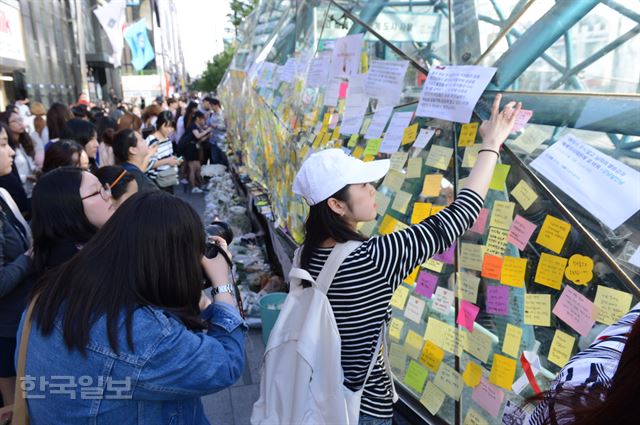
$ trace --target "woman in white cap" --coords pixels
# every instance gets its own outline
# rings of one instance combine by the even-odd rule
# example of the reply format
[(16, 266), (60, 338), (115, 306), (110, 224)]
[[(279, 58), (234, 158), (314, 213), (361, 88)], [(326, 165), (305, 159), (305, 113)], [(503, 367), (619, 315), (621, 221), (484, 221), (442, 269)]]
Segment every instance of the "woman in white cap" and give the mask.
[(391, 425), (393, 413), (393, 393), (391, 379), (385, 371), (382, 354), (378, 354), (378, 359), (366, 383), (364, 382), (384, 323), (389, 320), (391, 297), (396, 288), (411, 271), (434, 255), (445, 251), (475, 222), (482, 207), (499, 155), (500, 147), (511, 131), (521, 104), (512, 101), (499, 111), (501, 96), (497, 95), (493, 104), (491, 118), (479, 127), (483, 141), (476, 163), (456, 200), (440, 212), (406, 229), (383, 236), (368, 239), (357, 232), (357, 223), (376, 219), (375, 189), (371, 184), (384, 176), (390, 168), (389, 160), (364, 162), (346, 155), (341, 149), (327, 149), (311, 155), (303, 164), (293, 184), (293, 192), (303, 196), (311, 208), (305, 226), (305, 241), (300, 258), (300, 267), (307, 270), (315, 280), (336, 243), (343, 243), (351, 240), (364, 241), (340, 266), (327, 293), (328, 299), (333, 309), (341, 339), (341, 360), (344, 373), (344, 385), (355, 392), (364, 386), (360, 409), (360, 425)]

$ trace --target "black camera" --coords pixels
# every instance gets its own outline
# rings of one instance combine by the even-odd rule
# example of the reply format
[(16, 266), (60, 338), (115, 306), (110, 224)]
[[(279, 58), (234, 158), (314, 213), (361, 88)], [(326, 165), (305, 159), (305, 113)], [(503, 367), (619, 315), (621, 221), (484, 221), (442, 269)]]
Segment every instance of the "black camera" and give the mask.
[[(205, 251), (205, 257), (212, 259), (221, 254), (231, 268), (233, 265), (231, 260), (227, 255), (213, 239), (212, 236), (217, 236), (221, 237), (226, 241), (228, 246), (233, 240), (233, 233), (230, 227), (227, 223), (220, 221), (213, 221), (212, 223), (205, 227), (206, 244)], [(205, 274), (205, 281), (203, 287), (205, 289), (211, 286), (211, 282)]]

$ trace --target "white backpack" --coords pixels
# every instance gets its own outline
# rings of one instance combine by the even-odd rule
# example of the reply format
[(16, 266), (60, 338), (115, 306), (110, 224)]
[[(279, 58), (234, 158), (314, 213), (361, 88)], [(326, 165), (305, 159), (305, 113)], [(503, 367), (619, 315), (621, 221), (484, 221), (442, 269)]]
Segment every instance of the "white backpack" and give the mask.
[[(290, 290), (272, 331), (264, 354), (260, 388), (260, 397), (254, 405), (251, 420), (252, 425), (326, 424), (357, 425), (359, 420), (360, 402), (364, 387), (354, 393), (343, 385), (344, 377), (341, 362), (341, 341), (334, 315), (326, 294), (340, 265), (362, 242), (351, 241), (335, 246), (315, 282), (306, 270), (300, 269), (299, 257), (301, 248), (295, 254), (293, 267), (290, 273)], [(384, 325), (365, 379), (366, 383), (378, 357), (386, 327)], [(312, 287), (302, 288), (301, 280), (312, 281)], [(389, 364), (385, 354), (385, 365)]]

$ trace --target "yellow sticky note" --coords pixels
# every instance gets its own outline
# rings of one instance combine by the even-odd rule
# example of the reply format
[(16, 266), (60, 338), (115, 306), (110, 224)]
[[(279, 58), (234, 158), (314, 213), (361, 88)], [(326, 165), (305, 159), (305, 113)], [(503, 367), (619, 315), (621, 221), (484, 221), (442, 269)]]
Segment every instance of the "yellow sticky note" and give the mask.
[(568, 260), (565, 258), (546, 253), (542, 253), (539, 260), (534, 279), (535, 282), (552, 288), (560, 291), (566, 265)]
[(522, 287), (525, 279), (527, 263), (527, 258), (520, 258), (505, 256), (503, 260), (500, 283), (507, 285), (520, 288)]
[(550, 326), (550, 315), (551, 307), (550, 309), (551, 300), (549, 294), (533, 294), (525, 293), (524, 306), (524, 323), (529, 325), (544, 326)]
[(510, 391), (512, 386), (516, 371), (516, 367), (517, 365), (515, 360), (498, 354), (494, 354), (492, 367), (491, 370), (489, 380), (493, 384)]
[(461, 251), (460, 262), (463, 267), (472, 270), (481, 271), (484, 258), (485, 250), (485, 246), (462, 242), (461, 245)]
[(463, 328), (459, 328), (459, 340), (464, 350), (475, 357), (483, 363), (486, 363), (492, 350), (493, 342), (492, 338), (488, 334), (478, 331), (474, 332), (470, 332)]
[(407, 287), (401, 285), (398, 286), (393, 295), (390, 302), (391, 306), (395, 307), (401, 310), (403, 310), (410, 291)]
[(420, 266), (416, 267), (414, 269), (404, 280), (406, 283), (412, 286), (415, 284), (415, 281), (419, 272), (420, 268)]
[(373, 139), (369, 139), (367, 143), (366, 147), (364, 151), (364, 155), (371, 155), (375, 156), (378, 153), (381, 146), (382, 140), (381, 138), (377, 138)]
[(479, 413), (473, 409), (469, 409), (465, 418), (463, 425), (488, 425), (488, 421)]
[(519, 358), (520, 350), (520, 345), (523, 331), (520, 327), (509, 324), (507, 325), (504, 338), (502, 347), (502, 351), (506, 354), (515, 358)]
[(360, 222), (359, 224), (358, 231), (362, 234), (367, 237), (371, 236), (376, 225), (376, 221), (374, 219), (373, 221), (365, 222)]
[(508, 242), (508, 235), (509, 231), (498, 227), (490, 227), (487, 239), (485, 252), (492, 255), (499, 256), (504, 255), (505, 249)]
[(405, 177), (402, 173), (395, 170), (389, 170), (382, 183), (382, 185), (392, 190), (392, 191), (396, 191), (400, 190), (404, 182)]
[(332, 114), (330, 113), (325, 113), (323, 119), (322, 124), (322, 128), (326, 130), (328, 127), (331, 120)]
[(316, 136), (312, 144), (312, 146), (314, 149), (318, 149), (320, 146), (324, 138), (326, 133), (325, 131), (320, 131)]
[(401, 144), (402, 145), (408, 144), (414, 141), (416, 138), (418, 131), (418, 123), (409, 126), (405, 128), (402, 139)]
[(437, 372), (442, 361), (445, 353), (443, 349), (431, 341), (427, 340), (422, 348), (419, 360), (423, 364), (428, 368), (434, 372)]
[(463, 374), (463, 379), (466, 385), (471, 387), (475, 387), (479, 384), (482, 377), (482, 370), (481, 366), (476, 363), (472, 361), (468, 361), (467, 365)]
[(577, 285), (587, 285), (593, 278), (593, 274), (594, 262), (592, 258), (578, 254), (574, 254), (569, 259), (567, 267), (565, 269), (565, 277), (569, 280)]
[(442, 363), (434, 379), (434, 384), (437, 386), (450, 397), (457, 401), (459, 400), (462, 391), (464, 387), (464, 384), (461, 375), (453, 368), (446, 363)]
[(513, 215), (515, 207), (515, 203), (506, 201), (495, 201), (494, 203), (492, 212), (490, 220), (490, 226), (508, 230), (510, 229), (513, 219)]
[(411, 360), (407, 369), (405, 373), (403, 382), (410, 388), (418, 393), (422, 393), (423, 388), (426, 380), (428, 376), (428, 370), (418, 362)]
[(470, 146), (474, 144), (479, 124), (478, 122), (474, 122), (462, 125), (458, 141), (458, 147), (466, 147)]
[(481, 144), (476, 144), (466, 148), (464, 151), (462, 165), (463, 168), (472, 168), (475, 164), (477, 160), (478, 154), (482, 146)]
[(425, 176), (423, 185), (421, 195), (427, 197), (432, 197), (439, 196), (441, 189), (441, 184), (443, 176), (442, 174), (430, 174)]
[(388, 331), (389, 335), (393, 340), (398, 341), (401, 339), (401, 334), (405, 324), (405, 322), (399, 319), (394, 317), (395, 318), (391, 318), (389, 325), (389, 329)]
[(356, 146), (352, 153), (352, 156), (355, 158), (359, 159), (362, 157), (364, 150), (365, 149), (361, 146)]
[(521, 180), (514, 188), (511, 192), (511, 194), (522, 207), (526, 211), (535, 201), (539, 197), (526, 181)]
[(450, 353), (459, 355), (462, 351), (462, 348), (458, 340), (458, 334), (456, 328), (431, 316), (428, 320), (426, 329), (424, 339), (429, 340), (446, 351)]
[(377, 214), (380, 215), (384, 215), (389, 205), (390, 201), (389, 197), (388, 197), (380, 192), (376, 191), (375, 194), (375, 199), (377, 206)]
[(450, 161), (453, 154), (453, 150), (454, 149), (437, 145), (432, 145), (426, 160), (426, 165), (430, 167), (436, 168), (442, 170), (447, 170), (449, 166)]
[(510, 170), (510, 166), (505, 164), (497, 164), (493, 174), (492, 179), (490, 183), (490, 189), (501, 191), (504, 190), (505, 186), (506, 179)]
[(402, 171), (407, 160), (408, 156), (408, 152), (396, 152), (391, 155), (390, 160), (390, 169), (396, 170), (398, 171)]
[(365, 118), (364, 122), (360, 130), (360, 133), (358, 133), (362, 135), (366, 134), (371, 123), (372, 119), (368, 117), (366, 118)]
[(410, 193), (399, 190), (397, 191), (392, 205), (392, 209), (397, 211), (403, 214), (405, 213), (412, 198), (412, 194)]
[(333, 131), (332, 135), (331, 136), (331, 140), (335, 140), (340, 138), (340, 128), (338, 125)]
[(375, 158), (375, 156), (373, 155), (365, 155), (362, 160), (364, 161), (362, 162), (370, 162), (374, 160)]
[(569, 361), (575, 342), (575, 337), (572, 336), (560, 330), (556, 330), (551, 344), (548, 356), (548, 360), (560, 367), (563, 367)]
[(359, 136), (357, 133), (353, 133), (349, 139), (347, 146), (348, 148), (352, 148), (355, 147), (358, 141)]
[(444, 263), (441, 262), (432, 258), (431, 257), (424, 265), (427, 269), (440, 273), (444, 267)]
[(456, 279), (457, 289), (456, 296), (461, 299), (468, 301), (475, 304), (477, 301), (477, 295), (480, 278), (473, 274), (465, 272), (457, 273)]
[(423, 336), (419, 334), (412, 330), (409, 330), (405, 339), (405, 344), (406, 351), (408, 355), (414, 358), (418, 358), (422, 350), (423, 345), (424, 341)]
[(432, 381), (427, 381), (427, 386), (426, 384), (425, 390), (420, 400), (421, 403), (431, 414), (435, 416), (440, 409), (444, 401), (446, 396), (444, 392), (437, 387)]
[(571, 229), (571, 225), (564, 221), (550, 215), (547, 215), (544, 221), (537, 238), (536, 243), (558, 254), (560, 253), (567, 237)]
[(413, 210), (411, 218), (411, 224), (415, 224), (420, 222), (426, 218), (430, 216), (432, 204), (428, 203), (417, 202), (413, 204)]
[(603, 285), (598, 285), (594, 303), (597, 308), (596, 321), (609, 325), (613, 324), (625, 315), (630, 308), (632, 301), (632, 295)]
[(406, 365), (407, 354), (404, 346), (398, 345), (400, 344), (390, 343), (389, 346), (389, 363), (392, 369), (404, 372)]
[(408, 160), (406, 179), (420, 178), (422, 174), (422, 163), (423, 161), (421, 157), (415, 157)]
[(325, 133), (324, 134), (323, 139), (321, 143), (321, 146), (326, 146), (329, 142), (331, 139), (331, 134), (327, 132)]
[(385, 215), (382, 220), (379, 227), (378, 232), (383, 235), (385, 235), (391, 233), (395, 230), (396, 225), (398, 222), (396, 219), (388, 215)]

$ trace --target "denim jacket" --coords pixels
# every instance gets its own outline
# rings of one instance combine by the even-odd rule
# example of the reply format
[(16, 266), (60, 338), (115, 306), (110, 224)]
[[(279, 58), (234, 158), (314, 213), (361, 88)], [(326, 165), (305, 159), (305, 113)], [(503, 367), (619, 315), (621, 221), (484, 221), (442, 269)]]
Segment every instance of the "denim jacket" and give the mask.
[[(229, 387), (241, 376), (244, 364), (244, 339), (247, 327), (234, 307), (221, 303), (213, 303), (202, 313), (202, 317), (212, 325), (207, 332), (191, 332), (175, 317), (161, 309), (143, 306), (134, 311), (132, 326), (133, 351), (127, 344), (124, 313), (121, 318), (118, 330), (119, 354), (112, 351), (108, 340), (105, 317), (100, 318), (92, 328), (86, 356), (75, 350), (69, 351), (64, 342), (60, 314), (51, 335), (44, 337), (34, 323), (28, 343), (25, 379), (28, 405), (32, 425), (112, 424), (116, 425), (209, 424), (204, 414), (200, 397)], [(24, 320), (24, 314), (18, 334), (19, 342)]]

